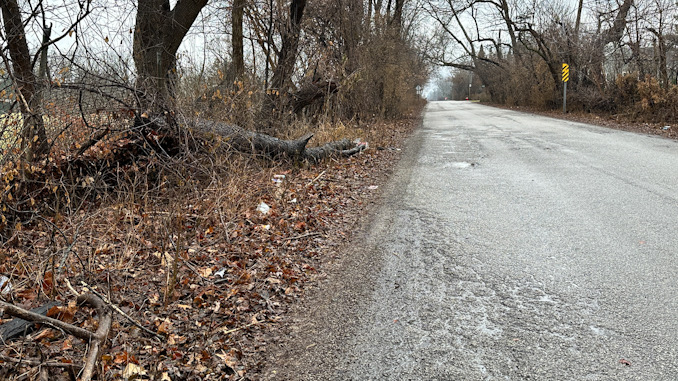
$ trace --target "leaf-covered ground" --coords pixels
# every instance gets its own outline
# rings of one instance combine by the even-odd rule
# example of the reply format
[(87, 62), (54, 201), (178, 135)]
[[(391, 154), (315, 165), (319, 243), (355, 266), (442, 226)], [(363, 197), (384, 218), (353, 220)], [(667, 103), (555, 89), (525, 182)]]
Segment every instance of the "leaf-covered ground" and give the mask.
[[(0, 273), (8, 277), (12, 288), (3, 294), (3, 299), (29, 310), (55, 299), (60, 305), (49, 310), (49, 315), (92, 330), (99, 322), (94, 310), (74, 304), (75, 294), (93, 289), (154, 335), (145, 332), (119, 313), (114, 313), (114, 323), (98, 364), (99, 380), (135, 379), (184, 380), (253, 379), (249, 376), (262, 367), (268, 343), (279, 339), (281, 318), (303, 294), (307, 285), (323, 276), (323, 265), (339, 253), (339, 247), (347, 241), (367, 204), (375, 202), (383, 184), (400, 154), (405, 137), (420, 123), (419, 116), (373, 127), (367, 137), (371, 148), (356, 157), (332, 160), (316, 166), (270, 165), (238, 155), (226, 159), (228, 166), (198, 174), (206, 168), (168, 166), (152, 184), (135, 178), (136, 167), (124, 171), (126, 188), (97, 203), (86, 197), (63, 206), (64, 210), (22, 226), (1, 248)], [(36, 379), (38, 367), (14, 362), (27, 358), (82, 364), (86, 346), (82, 341), (50, 327), (43, 327), (22, 338), (2, 344), (0, 351), (0, 379)], [(62, 368), (50, 368), (50, 379), (73, 379), (74, 373)], [(83, 180), (95, 190), (98, 179)]]

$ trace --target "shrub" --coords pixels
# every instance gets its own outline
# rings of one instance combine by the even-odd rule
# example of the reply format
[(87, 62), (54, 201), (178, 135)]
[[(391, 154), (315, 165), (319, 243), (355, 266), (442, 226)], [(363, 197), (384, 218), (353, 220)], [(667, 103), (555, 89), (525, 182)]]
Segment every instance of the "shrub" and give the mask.
[(676, 121), (678, 118), (678, 86), (672, 85), (668, 88), (662, 88), (655, 77), (646, 76), (646, 78), (638, 83), (639, 109), (645, 119), (658, 122)]

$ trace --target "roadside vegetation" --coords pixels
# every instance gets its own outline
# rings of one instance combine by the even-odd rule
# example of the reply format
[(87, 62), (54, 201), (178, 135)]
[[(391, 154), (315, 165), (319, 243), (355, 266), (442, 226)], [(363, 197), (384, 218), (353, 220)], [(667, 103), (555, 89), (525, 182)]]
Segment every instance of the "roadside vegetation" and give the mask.
[[(655, 123), (658, 129), (678, 122), (678, 7), (675, 0), (580, 1), (575, 3), (555, 2), (532, 3), (501, 0), (492, 2), (476, 1), (457, 3), (430, 1), (429, 13), (438, 23), (437, 36), (442, 43), (431, 52), (432, 60), (453, 69), (448, 90), (442, 96), (458, 100), (468, 98), (502, 105), (525, 107), (535, 110), (562, 110), (563, 96), (562, 64), (568, 64), (570, 72), (567, 88), (567, 108), (569, 112), (597, 115), (614, 122), (625, 123), (634, 122)], [(484, 28), (487, 24), (499, 27)]]
[(265, 360), (267, 343), (278, 340), (277, 326), (291, 304), (303, 295), (307, 282), (323, 277), (322, 265), (333, 258), (365, 212), (398, 157), (406, 135), (419, 124), (424, 101), (418, 92), (427, 80), (428, 66), (416, 44), (414, 29), (422, 13), (402, 0), (387, 3), (234, 0), (222, 2), (142, 0), (110, 7), (95, 2), (27, 3), (9, 0), (2, 3), (2, 116), (0, 120), (0, 310), (0, 378), (11, 380), (107, 380), (130, 379), (180, 380), (253, 379)]

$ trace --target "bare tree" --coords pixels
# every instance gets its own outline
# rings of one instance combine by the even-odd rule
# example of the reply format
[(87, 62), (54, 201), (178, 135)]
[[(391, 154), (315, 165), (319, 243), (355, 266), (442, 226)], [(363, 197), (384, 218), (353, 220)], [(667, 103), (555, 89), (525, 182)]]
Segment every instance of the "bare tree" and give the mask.
[[(22, 142), (21, 146), (25, 153), (25, 158), (29, 161), (42, 157), (48, 152), (49, 148), (44, 122), (42, 118), (38, 82), (33, 70), (33, 64), (29, 50), (20, 8), (16, 0), (2, 0), (0, 4), (4, 26), (5, 36), (11, 61), (11, 72), (15, 86), (15, 92), (23, 118), (22, 137)], [(5, 56), (5, 65), (10, 66)]]
[(654, 19), (653, 25), (647, 27), (647, 30), (653, 35), (656, 40), (656, 58), (658, 76), (662, 87), (667, 88), (669, 83), (669, 76), (667, 62), (668, 49), (666, 36), (667, 30), (672, 25), (671, 18), (676, 16), (670, 13), (670, 8), (676, 6), (675, 1), (659, 0), (653, 0), (651, 6), (652, 12)]
[(278, 53), (277, 63), (272, 78), (270, 87), (280, 93), (285, 93), (289, 88), (291, 81), (291, 77), (296, 61), (297, 52), (301, 29), (301, 25), (302, 19), (306, 5), (306, 0), (292, 0), (289, 6), (289, 18), (285, 24), (281, 33), (282, 42), (280, 51)]
[(139, 104), (142, 109), (157, 114), (171, 114), (174, 110), (177, 52), (181, 43), (203, 8), (207, 5), (208, 0), (178, 0), (172, 9), (169, 0), (138, 0), (136, 23), (134, 33), (133, 56), (137, 72), (137, 79), (136, 83), (139, 94)]
[(247, 4), (245, 0), (233, 0), (232, 9), (232, 55), (234, 78), (239, 79), (243, 74), (245, 69), (244, 60), (244, 55), (243, 42), (244, 38), (243, 31), (243, 17), (245, 8)]

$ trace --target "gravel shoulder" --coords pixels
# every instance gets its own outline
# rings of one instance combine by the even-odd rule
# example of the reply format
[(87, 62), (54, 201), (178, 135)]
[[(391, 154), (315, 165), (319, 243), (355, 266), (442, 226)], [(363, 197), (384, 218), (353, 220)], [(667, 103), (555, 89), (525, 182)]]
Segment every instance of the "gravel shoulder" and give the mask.
[[(310, 287), (302, 300), (282, 323), (284, 339), (268, 351), (267, 365), (257, 377), (267, 380), (317, 380), (351, 378), (340, 370), (345, 360), (332, 356), (352, 344), (364, 317), (362, 312), (370, 307), (373, 295), (378, 286), (378, 278), (374, 275), (379, 273), (384, 264), (384, 256), (388, 254), (378, 249), (387, 237), (383, 236), (390, 231), (398, 205), (393, 204), (392, 200), (402, 197), (404, 188), (411, 179), (413, 165), (422, 147), (422, 137), (415, 132), (404, 144), (403, 153), (387, 183), (383, 182), (380, 198), (362, 211), (362, 216), (356, 223), (351, 239), (338, 248), (336, 259), (323, 267), (327, 277)], [(342, 327), (338, 332), (335, 327)]]

